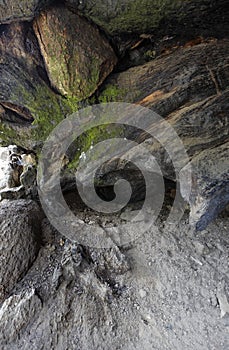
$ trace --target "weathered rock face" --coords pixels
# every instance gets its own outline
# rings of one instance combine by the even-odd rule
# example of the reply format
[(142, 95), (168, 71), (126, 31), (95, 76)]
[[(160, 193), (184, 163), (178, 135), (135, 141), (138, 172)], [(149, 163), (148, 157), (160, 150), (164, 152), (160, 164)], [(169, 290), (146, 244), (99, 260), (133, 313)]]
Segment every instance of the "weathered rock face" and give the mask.
[[(228, 138), (228, 130), (229, 126), (228, 115), (228, 104), (229, 92), (227, 90), (219, 94), (213, 95), (198, 102), (188, 103), (181, 107), (177, 111), (173, 111), (166, 119), (176, 132), (180, 138), (188, 155), (190, 160), (205, 150), (210, 150), (227, 142)], [(168, 179), (175, 180), (175, 174), (172, 166), (172, 162), (167, 152), (156, 139), (150, 138), (146, 132), (137, 131), (132, 129), (128, 129), (127, 133), (129, 137), (134, 139), (141, 143), (147, 150), (155, 156), (164, 176)], [(151, 171), (147, 166), (147, 156), (143, 156), (131, 149), (129, 153), (123, 155), (120, 160), (115, 159), (110, 161), (102, 166), (99, 173), (107, 174), (104, 180), (104, 185), (113, 185), (111, 173), (115, 176), (115, 169), (122, 173), (126, 167), (126, 172), (130, 172), (130, 177), (135, 177), (135, 168), (134, 164), (128, 164), (130, 158), (134, 163), (138, 157), (143, 157), (142, 161), (145, 166), (146, 170)], [(148, 129), (155, 135), (160, 132), (160, 137), (163, 144), (168, 146), (168, 137), (167, 133), (162, 131), (157, 124)], [(170, 103), (166, 97), (162, 104)], [(156, 104), (162, 102), (157, 100)], [(99, 180), (102, 186), (103, 181)], [(179, 150), (174, 149), (175, 153)], [(139, 179), (136, 176), (136, 181)], [(125, 162), (125, 155), (127, 159)]]
[(131, 68), (123, 72), (111, 75), (104, 85), (100, 95), (101, 97), (109, 99), (109, 92), (112, 86), (114, 93), (110, 97), (115, 101), (137, 103), (145, 107), (151, 108), (164, 117), (166, 117), (173, 112), (185, 105), (190, 105), (226, 90), (229, 84), (228, 70), (229, 52), (229, 45), (228, 40), (211, 40), (194, 46), (191, 41), (187, 46), (170, 52), (144, 65)]
[(0, 4), (0, 24), (4, 23), (8, 23), (13, 21), (16, 20), (32, 20), (39, 12), (41, 8), (51, 3), (53, 1), (51, 0), (30, 0), (18, 1), (12, 0), (6, 1), (2, 0)]
[(42, 52), (51, 84), (55, 88), (62, 94), (68, 96), (74, 96), (78, 101), (91, 95), (103, 81), (112, 70), (116, 61), (115, 55), (107, 40), (101, 34), (97, 28), (78, 15), (71, 12), (66, 7), (60, 6), (61, 7), (52, 8), (42, 13), (34, 22), (34, 27)]
[[(201, 26), (201, 19), (204, 20), (204, 16), (208, 13), (209, 15), (209, 7), (211, 7), (216, 14), (220, 6), (225, 6), (226, 10), (226, 1), (205, 0), (200, 3), (198, 0), (187, 0), (183, 1), (177, 0), (146, 0), (142, 1), (122, 0), (115, 0), (109, 1), (109, 3), (102, 0), (96, 1), (92, 0), (86, 1), (70, 0), (66, 0), (66, 3), (78, 9), (82, 14), (91, 19), (110, 34), (135, 33), (145, 33), (154, 30), (159, 27), (160, 22), (166, 23), (169, 28), (182, 26), (182, 21), (192, 23), (194, 31), (195, 29)], [(185, 29), (191, 29), (190, 26)], [(175, 22), (177, 26), (173, 26)], [(193, 20), (190, 21), (191, 16)]]
[(175, 49), (182, 46), (194, 45), (202, 42), (207, 39), (212, 38), (221, 39), (228, 38), (229, 34), (228, 18), (229, 14), (229, 9), (225, 0), (216, 1), (214, 0), (198, 2), (200, 1), (182, 1), (182, 9), (163, 19), (156, 28), (148, 33), (142, 32), (134, 34), (125, 34), (112, 37), (121, 57), (117, 66), (116, 70), (120, 72), (137, 65), (141, 65), (164, 54), (171, 53)]
[(26, 102), (26, 95), (33, 98), (34, 90), (36, 90), (36, 85), (32, 81), (31, 77), (35, 77), (37, 86), (41, 85), (41, 80), (36, 70), (39, 66), (41, 69), (43, 65), (41, 56), (34, 36), (26, 24), (14, 23), (10, 25), (3, 25), (0, 38), (0, 50), (2, 59), (0, 68), (1, 70), (1, 76), (0, 99), (2, 109), (1, 111), (1, 115), (7, 114), (6, 111), (10, 110), (11, 121), (17, 125), (28, 125), (33, 121), (33, 117), (28, 106), (29, 102), (29, 97)]
[(30, 319), (36, 315), (36, 313), (40, 311), (42, 307), (41, 301), (37, 295), (35, 295), (35, 291), (36, 290), (32, 289), (18, 295), (14, 295), (10, 297), (4, 302), (0, 311), (0, 330), (1, 328), (0, 341), (1, 347), (6, 348), (9, 342), (9, 339), (16, 339), (18, 333), (21, 328), (25, 327), (30, 321)]
[(109, 4), (103, 1), (83, 1), (81, 2), (73, 0), (68, 0), (66, 1), (70, 6), (74, 6), (80, 10), (83, 14), (87, 16), (109, 33), (132, 32), (140, 31), (143, 32), (151, 29), (158, 25), (159, 22), (163, 15), (160, 14), (160, 9), (165, 8), (165, 4), (175, 5), (180, 1), (144, 1), (142, 2), (127, 0), (110, 1)]
[[(44, 141), (54, 127), (68, 114), (73, 112), (78, 108), (76, 101), (86, 98), (93, 93), (111, 71), (116, 61), (115, 55), (107, 40), (99, 33), (98, 29), (77, 15), (64, 8), (58, 7), (42, 14), (35, 22), (34, 26), (45, 60), (45, 64), (41, 54), (39, 44), (30, 24), (22, 22), (2, 26), (0, 34), (0, 52), (2, 59), (0, 65), (1, 80), (0, 85), (0, 116), (4, 124), (0, 123), (0, 139), (7, 145), (13, 142), (26, 148), (31, 148)], [(60, 91), (64, 96), (67, 92), (67, 98), (61, 97), (55, 90)]]
[(8, 175), (7, 171), (9, 167), (8, 161), (9, 157), (9, 151), (7, 147), (0, 147), (0, 190), (1, 190), (7, 186), (7, 183)]
[[(197, 230), (202, 230), (217, 216), (219, 212), (223, 210), (229, 202), (229, 181), (228, 166), (229, 142), (225, 143), (225, 144), (203, 151), (192, 159), (190, 163), (192, 170), (192, 189), (191, 196), (187, 200), (190, 204), (191, 209), (190, 216), (190, 223), (194, 225)], [(186, 197), (186, 184), (182, 183), (181, 192), (184, 197)], [(183, 174), (187, 171), (186, 166), (183, 170)]]
[[(102, 228), (110, 242), (112, 225), (121, 237), (126, 229), (119, 226), (133, 220), (131, 242), (122, 245), (122, 240), (114, 241), (110, 249), (89, 247), (78, 243), (80, 233), (76, 231), (72, 241), (63, 236), (50, 225), (35, 202), (27, 200), (0, 200), (0, 348), (4, 350), (56, 349), (61, 350), (174, 349), (194, 350), (199, 349), (228, 349), (229, 292), (228, 287), (228, 236), (229, 224), (224, 212), (214, 223), (209, 223), (229, 201), (228, 155), (229, 65), (229, 42), (227, 38), (229, 33), (227, 0), (108, 0), (61, 0), (44, 9), (51, 1), (0, 1), (0, 37), (0, 119), (0, 141), (8, 145), (13, 143), (38, 150), (52, 129), (78, 106), (76, 102), (95, 94), (92, 99), (100, 102), (123, 101), (139, 104), (156, 111), (167, 120), (181, 138), (190, 160), (182, 170), (184, 177), (191, 164), (192, 170), (192, 189), (189, 197), (186, 181), (177, 184), (183, 196), (190, 203), (190, 221), (198, 231), (209, 225), (204, 232), (195, 232), (187, 223), (187, 213), (175, 229), (163, 223), (167, 213), (163, 206), (157, 221), (157, 227), (152, 226), (139, 237), (136, 215), (143, 202), (131, 203), (119, 213), (104, 215), (86, 207), (74, 193), (74, 187), (67, 177), (61, 178), (65, 191), (72, 191), (65, 196), (67, 204), (81, 224), (83, 236), (89, 226), (92, 237), (96, 226)], [(114, 196), (113, 185), (121, 177), (132, 183), (135, 192), (132, 201), (144, 199), (146, 185), (140, 170), (133, 165), (139, 158), (154, 181), (152, 188), (158, 185), (148, 156), (133, 148), (120, 159), (112, 159), (96, 172), (97, 192), (105, 199)], [(175, 176), (172, 161), (161, 145), (143, 131), (128, 127), (119, 129), (119, 136), (137, 141), (154, 155), (170, 187), (165, 196), (165, 206), (169, 208), (166, 195), (174, 199)], [(4, 198), (16, 198), (27, 194), (25, 189), (35, 182), (36, 171), (24, 171), (13, 179), (13, 187), (0, 194)], [(106, 136), (103, 128), (86, 134), (68, 150), (65, 164), (98, 140)], [(7, 152), (0, 148), (0, 189), (8, 187), (9, 164)], [(109, 42), (91, 21), (107, 33), (120, 59), (119, 66)], [(35, 158), (30, 159), (27, 151), (23, 150), (26, 164), (33, 166)], [(116, 73), (110, 76), (99, 92), (98, 88), (115, 66)], [(166, 133), (160, 130), (163, 141), (170, 147)], [(117, 136), (111, 126), (108, 135)], [(153, 132), (161, 125), (152, 125)], [(57, 169), (53, 163), (51, 174)], [(148, 214), (153, 217), (153, 209)]]
[(0, 251), (0, 280), (1, 292), (0, 299), (4, 298), (4, 296), (8, 294), (19, 279), (25, 275), (36, 256), (39, 246), (41, 217), (42, 219), (41, 212), (37, 204), (31, 201), (26, 200), (10, 201), (5, 200), (1, 202), (0, 211), (0, 234), (1, 238)]
[(0, 65), (1, 82), (0, 83), (0, 115), (1, 119), (4, 123), (0, 123), (0, 139), (7, 145), (15, 143), (29, 149), (33, 146), (36, 141), (44, 140), (49, 133), (53, 126), (62, 120), (66, 114), (72, 111), (69, 105), (52, 91), (49, 86), (48, 78), (45, 72), (43, 61), (36, 38), (29, 25), (25, 23), (13, 23), (8, 25), (3, 26), (0, 36), (0, 53), (2, 58)]
[[(149, 108), (157, 112), (167, 120), (181, 138), (187, 153), (191, 159), (198, 157), (198, 167), (194, 166), (193, 190), (192, 198), (187, 198), (191, 206), (191, 221), (200, 228), (204, 228), (207, 224), (222, 208), (228, 201), (228, 191), (225, 186), (228, 181), (226, 174), (226, 168), (228, 168), (227, 153), (227, 148), (220, 148), (228, 139), (229, 125), (228, 113), (229, 59), (229, 43), (226, 39), (202, 44), (193, 47), (181, 49), (142, 66), (132, 68), (124, 72), (111, 76), (107, 82), (107, 86), (102, 93), (103, 98), (109, 98), (110, 90), (114, 92), (112, 100), (133, 102)], [(165, 177), (174, 180), (175, 176), (171, 160), (163, 147), (154, 140), (143, 142), (149, 137), (146, 133), (130, 129), (127, 133), (128, 137), (143, 143), (145, 147), (155, 156)], [(135, 166), (124, 161), (125, 155), (119, 161), (115, 160), (104, 164), (98, 173), (104, 174), (100, 181), (101, 185), (110, 186), (116, 182), (119, 173), (126, 172), (132, 184), (139, 182), (139, 175), (135, 170)], [(216, 174), (209, 167), (209, 178), (202, 175), (208, 171), (205, 166), (206, 158), (214, 165), (216, 152), (220, 152), (218, 160), (227, 167), (218, 166)], [(132, 155), (125, 158), (132, 159), (134, 165), (135, 158), (142, 157), (137, 152), (131, 151)], [(165, 132), (162, 138), (166, 145), (168, 135)], [(150, 131), (156, 133), (157, 125), (151, 126)], [(202, 208), (197, 216), (196, 202)], [(142, 186), (139, 186), (139, 198), (142, 198)], [(209, 152), (202, 152), (212, 147), (217, 147)], [(221, 183), (224, 190), (219, 189)], [(147, 158), (145, 162), (147, 169)], [(128, 89), (129, 85), (133, 88)]]

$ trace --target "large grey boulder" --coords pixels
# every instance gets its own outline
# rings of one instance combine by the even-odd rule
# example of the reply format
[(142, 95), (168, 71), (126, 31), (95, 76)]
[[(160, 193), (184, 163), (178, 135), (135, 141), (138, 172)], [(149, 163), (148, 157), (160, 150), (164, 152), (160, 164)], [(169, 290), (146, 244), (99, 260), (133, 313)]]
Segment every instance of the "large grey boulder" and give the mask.
[[(193, 158), (190, 163), (192, 170), (192, 189), (190, 197), (186, 198), (189, 201), (191, 209), (190, 218), (191, 223), (199, 230), (204, 230), (211, 220), (216, 217), (218, 213), (224, 209), (229, 202), (229, 175), (228, 171), (229, 165), (228, 159), (229, 153), (229, 142), (221, 145), (204, 151)], [(187, 189), (187, 184), (184, 182), (181, 189), (181, 193), (186, 197)], [(186, 175), (187, 167), (182, 170), (184, 175)]]
[(7, 348), (16, 349), (16, 348), (9, 345), (9, 340), (15, 340), (18, 336), (18, 332), (30, 322), (31, 318), (35, 316), (41, 309), (42, 305), (41, 301), (35, 293), (35, 289), (30, 289), (17, 295), (13, 295), (6, 299), (2, 305), (0, 309), (0, 330), (1, 328), (0, 337), (0, 343), (1, 347), (5, 349)]
[(0, 238), (1, 236), (0, 245), (0, 280), (1, 292), (0, 299), (3, 299), (11, 290), (14, 286), (26, 273), (36, 257), (39, 248), (39, 244), (41, 212), (39, 207), (35, 202), (26, 200), (17, 200), (13, 201), (5, 200), (0, 203)]

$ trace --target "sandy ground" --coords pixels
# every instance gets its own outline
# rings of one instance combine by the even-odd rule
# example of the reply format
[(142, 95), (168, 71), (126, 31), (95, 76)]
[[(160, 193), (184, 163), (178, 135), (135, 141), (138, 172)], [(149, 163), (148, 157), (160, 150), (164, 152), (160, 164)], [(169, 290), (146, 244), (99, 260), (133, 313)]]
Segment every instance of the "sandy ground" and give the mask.
[[(119, 249), (129, 264), (129, 269), (121, 273), (111, 273), (103, 276), (95, 273), (96, 267), (84, 257), (77, 262), (76, 256), (66, 264), (66, 248), (72, 245), (46, 224), (44, 231), (44, 242), (36, 261), (11, 294), (20, 295), (34, 288), (41, 304), (39, 308), (30, 301), (30, 312), (22, 328), (18, 330), (17, 335), (6, 343), (1, 349), (33, 349), (119, 350), (227, 350), (229, 345), (229, 219), (226, 211), (204, 231), (197, 233), (189, 226), (185, 217), (176, 228), (162, 230), (162, 224), (147, 232), (136, 241)], [(93, 216), (82, 208), (81, 215), (86, 220), (93, 220)], [(110, 220), (120, 220), (114, 217)]]

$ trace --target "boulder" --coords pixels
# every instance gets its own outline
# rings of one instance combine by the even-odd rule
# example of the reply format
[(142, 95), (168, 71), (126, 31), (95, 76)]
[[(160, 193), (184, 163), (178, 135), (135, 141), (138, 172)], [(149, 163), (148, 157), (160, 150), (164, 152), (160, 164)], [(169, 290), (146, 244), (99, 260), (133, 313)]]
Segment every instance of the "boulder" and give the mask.
[(122, 102), (137, 103), (141, 105), (152, 109), (163, 117), (166, 117), (184, 106), (189, 106), (203, 100), (208, 97), (216, 95), (227, 89), (229, 82), (228, 70), (229, 52), (229, 43), (228, 39), (222, 40), (211, 39), (198, 45), (182, 46), (178, 48), (174, 51), (170, 51), (163, 55), (143, 65), (131, 68), (123, 72), (112, 74), (107, 80), (100, 92), (99, 99), (103, 102)]
[(3, 145), (8, 145), (13, 142), (25, 148), (30, 149), (37, 143), (45, 139), (49, 133), (58, 122), (62, 120), (66, 114), (72, 111), (72, 108), (67, 101), (58, 96), (51, 90), (45, 70), (42, 58), (37, 40), (30, 26), (26, 23), (12, 23), (5, 26), (0, 34), (0, 53), (2, 58), (0, 64), (0, 72), (1, 76), (0, 87), (0, 140)]
[[(181, 48), (172, 53), (166, 55), (142, 66), (131, 68), (124, 72), (112, 75), (107, 81), (105, 87), (100, 96), (104, 99), (113, 91), (112, 99), (118, 101), (133, 102), (149, 108), (161, 115), (173, 128), (180, 138), (193, 166), (193, 190), (190, 198), (185, 196), (191, 207), (190, 221), (199, 229), (203, 229), (219, 212), (228, 203), (228, 193), (225, 189), (228, 185), (228, 179), (225, 168), (217, 163), (223, 164), (227, 167), (228, 149), (226, 145), (229, 130), (228, 117), (228, 107), (229, 94), (228, 90), (229, 76), (228, 64), (229, 60), (229, 40), (216, 41), (215, 40), (191, 47)], [(103, 164), (97, 173), (97, 186), (112, 186), (120, 176), (126, 173), (128, 178), (133, 185), (139, 184), (139, 175), (134, 164), (137, 159), (141, 159), (147, 171), (147, 158), (132, 149), (128, 154), (123, 154), (119, 161), (115, 159)], [(165, 179), (180, 181), (176, 177), (173, 166), (174, 159), (170, 159), (167, 152), (161, 144), (154, 139), (150, 139), (146, 131), (135, 130), (127, 127), (126, 136), (140, 143), (155, 156)], [(153, 125), (148, 129), (155, 134), (160, 131), (161, 142), (169, 147), (167, 133), (160, 130), (157, 125)], [(135, 197), (141, 199), (143, 186), (139, 185), (135, 187)], [(206, 162), (211, 165), (208, 176), (204, 176), (207, 172)], [(181, 185), (186, 189), (187, 184)], [(218, 159), (215, 158), (218, 151)], [(217, 171), (213, 171), (215, 165)]]
[(26, 273), (35, 259), (39, 248), (39, 244), (41, 212), (39, 207), (35, 202), (27, 200), (16, 200), (12, 201), (8, 200), (3, 200), (0, 205), (0, 233), (1, 237), (0, 250), (0, 284), (2, 292), (1, 299), (10, 292), (15, 285)]
[(0, 326), (1, 330), (0, 339), (1, 348), (8, 349), (9, 341), (13, 341), (17, 342), (18, 338), (18, 332), (30, 322), (31, 318), (35, 316), (41, 310), (42, 306), (41, 300), (39, 298), (35, 293), (35, 289), (31, 289), (24, 292), (19, 293), (18, 295), (14, 295), (5, 300), (0, 309)]
[[(15, 22), (2, 26), (0, 33), (0, 54), (2, 58), (0, 64), (1, 81), (0, 86), (0, 141), (4, 146), (13, 142), (27, 149), (39, 147), (55, 126), (68, 115), (72, 113), (78, 109), (77, 101), (89, 97), (112, 70), (116, 61), (115, 55), (107, 40), (100, 33), (97, 28), (90, 24), (84, 19), (64, 8), (55, 7), (43, 13), (35, 20), (34, 26), (37, 36), (36, 38), (31, 23)], [(64, 96), (67, 91), (67, 96), (63, 97), (56, 91), (60, 91)], [(58, 32), (63, 40), (59, 42)], [(48, 42), (48, 47), (44, 44)], [(58, 76), (54, 74), (58, 71)]]
[(52, 8), (41, 13), (34, 23), (34, 29), (37, 36), (50, 81), (53, 87), (63, 95), (77, 98), (77, 100), (81, 100), (91, 95), (109, 74), (112, 70), (116, 62), (116, 57), (108, 41), (99, 31), (96, 27), (77, 14), (72, 12), (65, 7), (61, 6)]
[[(190, 214), (190, 223), (194, 225), (197, 230), (204, 230), (206, 227), (217, 215), (221, 211), (226, 207), (229, 202), (229, 179), (228, 166), (229, 142), (225, 143), (225, 144), (203, 151), (192, 159), (190, 163), (192, 170), (192, 189), (190, 197), (186, 197), (186, 183), (183, 181), (181, 188), (181, 193), (187, 200), (190, 204), (191, 211)], [(184, 176), (185, 176), (188, 167), (184, 167), (182, 171)]]

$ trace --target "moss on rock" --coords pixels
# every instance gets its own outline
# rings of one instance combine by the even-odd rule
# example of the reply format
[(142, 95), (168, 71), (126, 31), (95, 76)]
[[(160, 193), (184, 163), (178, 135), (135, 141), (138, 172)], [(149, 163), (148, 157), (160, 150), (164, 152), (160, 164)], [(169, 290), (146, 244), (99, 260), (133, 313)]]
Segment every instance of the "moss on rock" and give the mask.
[[(67, 168), (70, 172), (75, 172), (79, 164), (80, 156), (88, 151), (92, 148), (98, 143), (105, 140), (120, 137), (124, 137), (124, 131), (123, 126), (120, 126), (112, 124), (102, 124), (92, 128), (80, 136), (76, 141), (73, 148), (69, 158), (70, 158), (69, 164), (68, 164)], [(91, 155), (90, 160), (98, 160), (101, 155), (101, 150), (93, 153), (93, 158)]]
[(34, 22), (34, 29), (37, 36), (51, 84), (64, 96), (73, 96), (79, 101), (88, 97), (93, 94), (98, 87), (112, 70), (116, 62), (116, 58), (114, 52), (108, 42), (99, 31), (96, 27), (91, 24), (85, 19), (74, 13), (64, 6), (58, 6), (49, 9), (41, 14)]
[(154, 30), (159, 24), (161, 20), (173, 14), (179, 17), (179, 9), (182, 9), (183, 5), (188, 2), (194, 2), (197, 0), (125, 0), (109, 1), (109, 3), (102, 0), (94, 1), (93, 0), (85, 2), (81, 5), (75, 0), (66, 0), (72, 6), (76, 6), (81, 12), (92, 20), (111, 35), (123, 33), (142, 33)]
[(100, 103), (104, 103), (115, 102), (121, 101), (123, 97), (124, 97), (126, 92), (125, 89), (121, 89), (117, 86), (116, 85), (108, 84), (109, 85), (105, 85), (105, 87), (101, 92), (98, 99)]

